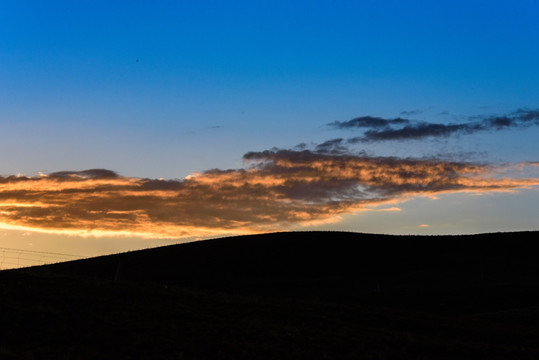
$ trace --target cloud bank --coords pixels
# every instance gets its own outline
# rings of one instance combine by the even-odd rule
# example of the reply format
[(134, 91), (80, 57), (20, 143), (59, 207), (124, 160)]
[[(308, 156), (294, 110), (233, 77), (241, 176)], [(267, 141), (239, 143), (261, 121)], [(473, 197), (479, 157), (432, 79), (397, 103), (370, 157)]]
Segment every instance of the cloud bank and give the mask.
[(414, 140), (427, 138), (446, 137), (454, 135), (459, 135), (470, 134), (482, 131), (498, 131), (511, 128), (521, 128), (539, 125), (539, 110), (526, 110), (520, 109), (508, 115), (494, 116), (486, 117), (473, 121), (461, 123), (431, 123), (400, 118), (389, 119), (385, 119), (377, 117), (365, 116), (356, 118), (343, 122), (335, 121), (327, 125), (339, 129), (366, 129), (362, 136), (353, 137), (347, 140), (348, 143), (365, 143), (382, 141), (405, 140)]
[[(193, 174), (181, 180), (163, 180), (123, 177), (110, 170), (63, 171), (34, 177), (18, 176), (0, 177), (0, 227), (87, 236), (134, 236), (160, 238), (174, 238), (283, 230), (296, 226), (335, 221), (340, 215), (386, 204), (393, 204), (417, 196), (430, 196), (450, 192), (482, 192), (505, 191), (539, 185), (539, 178), (517, 178), (499, 175), (503, 168), (483, 164), (425, 159), (379, 157), (341, 152), (320, 150), (288, 150), (278, 149), (244, 154), (247, 168), (228, 170), (215, 169)], [(341, 142), (334, 141), (327, 146), (337, 147)]]

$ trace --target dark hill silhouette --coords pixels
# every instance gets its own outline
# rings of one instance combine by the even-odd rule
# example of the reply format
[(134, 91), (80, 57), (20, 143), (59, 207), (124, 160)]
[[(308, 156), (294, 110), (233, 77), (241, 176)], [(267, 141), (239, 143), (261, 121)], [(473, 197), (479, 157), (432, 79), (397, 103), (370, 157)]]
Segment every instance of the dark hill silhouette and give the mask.
[(460, 236), (396, 236), (335, 232), (290, 232), (234, 237), (181, 244), (41, 267), (41, 271), (88, 276), (126, 281), (141, 281), (208, 289), (279, 296), (315, 296), (334, 300), (374, 293), (406, 293), (497, 285), (519, 284), (536, 281), (539, 273), (539, 247), (535, 245), (539, 238), (537, 232), (502, 233)]
[(538, 232), (501, 233), (459, 236), (395, 236), (334, 232), (290, 232), (209, 240), (17, 270), (0, 272), (2, 288), (0, 314), (6, 326), (0, 335), (0, 358), (94, 358), (168, 358), (211, 359), (242, 358), (273, 359), (359, 358), (446, 359), (454, 358), (535, 359), (539, 356), (539, 260)]

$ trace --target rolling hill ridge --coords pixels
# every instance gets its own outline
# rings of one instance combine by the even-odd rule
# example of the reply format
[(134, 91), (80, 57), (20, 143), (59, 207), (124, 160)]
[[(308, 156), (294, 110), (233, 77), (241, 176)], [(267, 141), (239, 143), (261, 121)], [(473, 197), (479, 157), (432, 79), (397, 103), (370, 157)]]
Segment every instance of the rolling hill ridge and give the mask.
[(539, 346), (536, 341), (539, 331), (539, 252), (537, 232), (503, 233), (459, 236), (394, 236), (333, 232), (289, 232), (209, 240), (36, 267), (0, 272), (2, 287), (0, 314), (9, 326), (2, 330), (0, 348), (1, 358), (92, 358), (142, 358), (146, 357), (204, 359), (247, 358), (271, 359), (276, 358), (306, 359), (329, 358), (493, 358), (538, 358)]

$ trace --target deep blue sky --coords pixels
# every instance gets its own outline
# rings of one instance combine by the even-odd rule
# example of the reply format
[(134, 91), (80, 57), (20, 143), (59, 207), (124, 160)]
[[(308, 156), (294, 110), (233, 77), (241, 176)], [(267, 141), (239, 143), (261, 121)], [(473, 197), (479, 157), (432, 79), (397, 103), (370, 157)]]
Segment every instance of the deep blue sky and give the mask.
[(99, 167), (112, 168), (125, 175), (173, 178), (211, 167), (236, 167), (243, 152), (318, 140), (333, 135), (316, 134), (325, 123), (366, 115), (395, 117), (403, 110), (431, 110), (422, 118), (437, 122), (440, 111), (462, 116), (512, 111), (520, 107), (535, 107), (539, 96), (539, 7), (532, 1), (338, 1), (243, 2), (189, 1), (67, 2), (3, 1), (0, 5), (0, 87), (1, 151), (13, 154), (0, 168), (3, 174)]
[[(0, 175), (25, 174), (29, 176), (57, 171), (106, 168), (125, 176), (176, 179), (212, 168), (231, 169), (243, 168), (242, 156), (247, 152), (278, 148), (291, 148), (302, 142), (311, 148), (327, 140), (355, 136), (349, 131), (330, 128), (326, 124), (366, 116), (389, 118), (399, 117), (430, 123), (462, 123), (475, 119), (510, 114), (519, 109), (539, 109), (539, 6), (534, 0), (500, 1), (197, 1), (4, 1), (0, 5)], [(436, 139), (355, 144), (354, 151), (403, 157), (441, 156), (485, 162), (537, 161), (539, 157), (538, 132), (535, 126)], [(506, 228), (531, 228), (539, 226), (534, 220), (513, 221)], [(372, 231), (384, 232), (385, 227), (371, 227), (386, 220), (373, 212), (377, 219), (364, 224)], [(388, 230), (413, 232), (423, 220), (403, 218), (399, 222), (413, 221), (409, 230)], [(347, 220), (347, 229), (362, 230), (354, 220)], [(432, 232), (458, 232), (442, 227)]]

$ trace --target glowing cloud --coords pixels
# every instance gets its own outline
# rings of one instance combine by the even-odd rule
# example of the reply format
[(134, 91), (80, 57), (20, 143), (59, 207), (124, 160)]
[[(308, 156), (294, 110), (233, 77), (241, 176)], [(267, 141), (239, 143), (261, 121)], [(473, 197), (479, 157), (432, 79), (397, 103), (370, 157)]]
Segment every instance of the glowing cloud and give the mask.
[[(213, 170), (193, 174), (182, 180), (159, 180), (122, 177), (109, 170), (91, 170), (76, 172), (60, 172), (34, 177), (16, 176), (0, 177), (0, 228), (92, 236), (131, 236), (172, 238), (281, 230), (294, 226), (335, 221), (342, 214), (375, 208), (379, 205), (396, 203), (417, 196), (431, 196), (446, 192), (481, 192), (504, 191), (539, 185), (539, 178), (514, 178), (497, 174), (498, 168), (488, 165), (460, 162), (450, 162), (433, 159), (402, 159), (390, 157), (370, 157), (363, 154), (330, 154), (307, 150), (274, 150), (246, 153), (243, 159), (250, 164), (246, 169), (228, 170)], [(394, 207), (385, 210), (398, 210)]]

